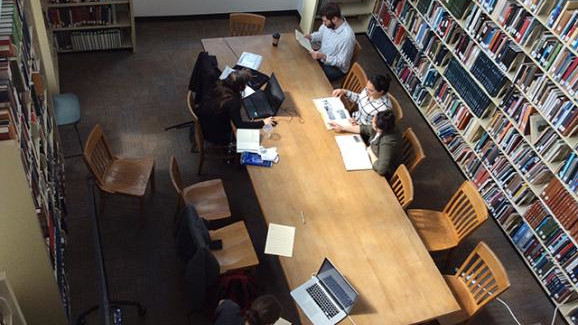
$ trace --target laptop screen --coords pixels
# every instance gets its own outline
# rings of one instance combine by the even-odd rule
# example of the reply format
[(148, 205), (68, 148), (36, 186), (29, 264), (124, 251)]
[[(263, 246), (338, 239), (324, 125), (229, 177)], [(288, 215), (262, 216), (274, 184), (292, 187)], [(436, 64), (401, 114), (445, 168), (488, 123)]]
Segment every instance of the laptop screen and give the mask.
[(358, 297), (358, 294), (355, 290), (346, 280), (326, 257), (316, 277), (322, 282), (324, 286), (333, 296), (336, 299), (346, 312), (349, 312)]
[(273, 113), (276, 114), (278, 110), (285, 98), (283, 91), (274, 73), (272, 73), (269, 81), (264, 91), (267, 98), (270, 104), (274, 111)]

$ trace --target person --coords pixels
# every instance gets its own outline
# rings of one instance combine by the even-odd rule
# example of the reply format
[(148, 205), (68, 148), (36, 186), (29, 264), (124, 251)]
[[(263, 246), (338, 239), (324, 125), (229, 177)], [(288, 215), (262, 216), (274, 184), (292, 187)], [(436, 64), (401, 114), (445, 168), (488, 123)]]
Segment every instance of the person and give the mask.
[(367, 125), (359, 125), (343, 126), (335, 122), (330, 122), (332, 128), (337, 132), (348, 132), (360, 134), (366, 143), (369, 143), (367, 150), (369, 156), (372, 163), (373, 168), (378, 174), (387, 178), (391, 177), (393, 171), (397, 164), (396, 156), (401, 139), (401, 135), (395, 124), (395, 118), (392, 110), (387, 110), (378, 113), (373, 117), (371, 126)]
[(334, 2), (328, 2), (320, 9), (322, 24), (317, 32), (312, 33), (304, 36), (314, 43), (321, 43), (320, 50), (309, 52), (313, 59), (318, 60), (327, 78), (332, 82), (341, 78), (348, 72), (356, 41), (354, 32), (344, 17), (342, 17), (340, 7)]
[(393, 109), (391, 101), (387, 95), (391, 81), (391, 77), (387, 74), (385, 75), (372, 75), (367, 82), (366, 86), (360, 94), (344, 89), (335, 89), (332, 94), (333, 96), (338, 97), (345, 96), (350, 101), (357, 104), (358, 110), (353, 113), (351, 121), (353, 124), (368, 125), (372, 124), (372, 118), (379, 112)]
[(232, 131), (231, 122), (238, 128), (243, 128), (256, 129), (261, 128), (266, 124), (276, 125), (272, 116), (259, 121), (244, 121), (241, 116), (242, 98), (241, 92), (244, 90), (248, 82), (251, 78), (251, 74), (249, 70), (244, 69), (232, 72), (226, 79), (218, 81), (211, 94), (200, 104), (197, 112), (200, 122), (205, 140), (215, 144), (230, 144)]
[(214, 325), (267, 325), (274, 324), (280, 317), (282, 309), (281, 305), (275, 297), (271, 295), (264, 295), (255, 299), (252, 304), (250, 310), (249, 308), (242, 317), (239, 305), (229, 299), (221, 300), (215, 312), (216, 318)]

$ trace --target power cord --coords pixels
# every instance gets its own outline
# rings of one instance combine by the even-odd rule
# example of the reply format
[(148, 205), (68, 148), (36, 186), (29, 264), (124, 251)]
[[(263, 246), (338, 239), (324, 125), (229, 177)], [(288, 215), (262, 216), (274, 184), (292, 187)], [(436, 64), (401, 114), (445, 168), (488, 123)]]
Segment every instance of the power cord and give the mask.
[(551, 323), (551, 325), (554, 325), (555, 323), (556, 318), (557, 314), (558, 309), (559, 311), (559, 306), (556, 306), (555, 310), (554, 311)]
[(353, 323), (354, 325), (358, 325), (356, 323), (350, 315), (349, 314), (347, 318), (352, 322), (350, 323)]
[[(497, 296), (496, 300), (502, 303), (508, 310), (515, 322), (519, 325), (521, 325), (521, 323), (520, 323), (507, 303), (500, 298), (498, 297)], [(487, 292), (483, 287), (482, 289)], [(488, 292), (491, 296), (492, 294)]]

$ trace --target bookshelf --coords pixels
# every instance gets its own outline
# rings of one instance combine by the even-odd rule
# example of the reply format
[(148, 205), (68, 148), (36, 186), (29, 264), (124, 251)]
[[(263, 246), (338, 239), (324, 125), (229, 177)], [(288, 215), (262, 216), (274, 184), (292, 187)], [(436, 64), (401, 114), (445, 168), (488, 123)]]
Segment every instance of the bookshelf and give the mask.
[[(376, 0), (337, 0), (336, 2), (339, 4), (342, 14), (356, 33), (366, 32), (368, 24), (375, 6)], [(321, 23), (321, 18), (319, 15), (319, 11), (323, 4), (329, 0), (305, 0), (303, 4), (304, 8), (300, 25), (304, 33), (312, 33)]]
[(68, 287), (63, 255), (66, 238), (64, 187), (64, 168), (55, 124), (49, 103), (49, 95), (46, 88), (42, 61), (38, 59), (38, 40), (34, 39), (36, 33), (34, 12), (29, 1), (19, 0), (2, 0), (0, 10), (4, 28), (0, 30), (0, 150), (0, 182), (6, 186), (0, 186), (0, 225), (0, 264), (10, 280), (23, 311), (29, 323), (64, 324), (70, 311)]
[(94, 0), (90, 1), (68, 0), (44, 0), (44, 10), (48, 28), (51, 29), (54, 46), (59, 53), (121, 49), (130, 49), (135, 50), (136, 41), (134, 17), (134, 9), (132, 0), (106, 0), (102, 1)]
[[(577, 253), (578, 223), (577, 169), (578, 79), (577, 59), (578, 13), (574, 13), (573, 1), (512, 0), (451, 0), (378, 0), (368, 26), (368, 35), (384, 60), (389, 66), (443, 145), (467, 178), (473, 181), (482, 195), (490, 212), (544, 289), (569, 323), (578, 323), (578, 257)], [(558, 19), (554, 15), (566, 15)]]

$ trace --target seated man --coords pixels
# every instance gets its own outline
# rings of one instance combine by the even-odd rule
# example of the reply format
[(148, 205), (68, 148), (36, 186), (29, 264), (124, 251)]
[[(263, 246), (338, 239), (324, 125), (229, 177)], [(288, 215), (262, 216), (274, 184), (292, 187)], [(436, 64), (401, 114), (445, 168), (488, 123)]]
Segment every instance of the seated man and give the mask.
[(319, 61), (327, 77), (331, 82), (340, 79), (348, 72), (356, 41), (354, 32), (342, 15), (339, 6), (334, 2), (328, 2), (322, 7), (321, 12), (322, 24), (317, 32), (304, 36), (315, 43), (321, 43), (321, 48), (317, 51), (310, 52), (311, 56), (315, 59)]
[(367, 125), (342, 126), (334, 122), (330, 122), (333, 129), (337, 132), (348, 132), (361, 134), (365, 142), (369, 144), (367, 151), (375, 171), (380, 175), (385, 176), (388, 180), (397, 166), (397, 159), (399, 148), (401, 141), (401, 135), (395, 124), (395, 116), (391, 110), (388, 110), (380, 112), (373, 116), (371, 126)]

